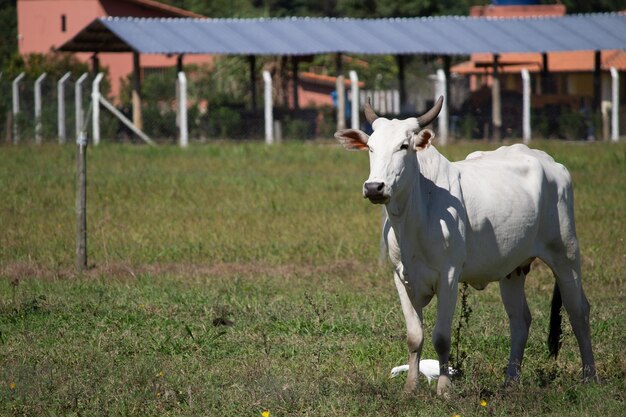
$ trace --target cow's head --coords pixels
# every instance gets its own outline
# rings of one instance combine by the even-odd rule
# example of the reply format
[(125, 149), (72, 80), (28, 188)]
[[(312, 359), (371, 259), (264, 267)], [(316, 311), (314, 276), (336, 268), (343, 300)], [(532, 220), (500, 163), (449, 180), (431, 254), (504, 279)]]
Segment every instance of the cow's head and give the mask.
[[(444, 97), (440, 97), (434, 106), (430, 110), (420, 117), (403, 120), (391, 120), (376, 116), (369, 103), (365, 104), (364, 113), (374, 130), (371, 136), (359, 130), (353, 129), (346, 129), (335, 132), (335, 137), (347, 150), (368, 150), (370, 159), (370, 175), (363, 187), (363, 196), (376, 204), (388, 203), (392, 196), (400, 193), (407, 188), (412, 178), (417, 178), (416, 166), (417, 159), (414, 153), (428, 148), (435, 135), (432, 130), (422, 128), (434, 120), (440, 112)], [(406, 170), (409, 174), (403, 175)]]

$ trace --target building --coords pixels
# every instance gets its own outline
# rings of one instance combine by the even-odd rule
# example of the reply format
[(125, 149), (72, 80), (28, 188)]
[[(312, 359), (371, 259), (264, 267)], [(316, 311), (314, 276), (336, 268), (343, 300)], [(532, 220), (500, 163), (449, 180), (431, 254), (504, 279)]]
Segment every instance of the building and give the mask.
[[(531, 75), (532, 107), (541, 108), (548, 106), (565, 106), (576, 111), (586, 108), (602, 109), (603, 114), (607, 112), (607, 102), (611, 100), (611, 81), (610, 68), (614, 67), (620, 72), (626, 71), (626, 50), (604, 50), (597, 53), (593, 51), (554, 52), (543, 53), (502, 53), (497, 58), (501, 91), (522, 93), (521, 69), (527, 69)], [(532, 1), (511, 1), (506, 5), (497, 5), (475, 6), (470, 9), (470, 16), (501, 18), (530, 18), (564, 16), (567, 8), (562, 4), (542, 5)], [(471, 55), (470, 60), (451, 66), (451, 73), (459, 75), (468, 76), (470, 91), (476, 93), (482, 89), (492, 86), (494, 55), (487, 53)], [(622, 76), (620, 82), (620, 103), (626, 103), (626, 83)], [(600, 74), (596, 74), (596, 60), (599, 60)], [(626, 107), (622, 104), (620, 113), (626, 114)], [(597, 95), (595, 83), (599, 81), (599, 95)], [(619, 118), (624, 121), (624, 115)]]
[[(98, 17), (108, 16), (159, 17), (182, 17), (203, 18), (201, 15), (152, 0), (17, 0), (18, 38), (18, 50), (21, 55), (36, 53), (48, 53), (68, 40)], [(117, 96), (120, 89), (120, 81), (132, 72), (133, 58), (131, 53), (102, 53), (97, 56), (87, 53), (78, 53), (74, 55), (81, 61), (108, 68), (113, 95)], [(177, 56), (149, 55), (140, 55), (140, 64), (142, 72), (158, 71), (166, 67), (177, 66)], [(185, 63), (210, 64), (213, 58), (208, 55), (185, 56)]]

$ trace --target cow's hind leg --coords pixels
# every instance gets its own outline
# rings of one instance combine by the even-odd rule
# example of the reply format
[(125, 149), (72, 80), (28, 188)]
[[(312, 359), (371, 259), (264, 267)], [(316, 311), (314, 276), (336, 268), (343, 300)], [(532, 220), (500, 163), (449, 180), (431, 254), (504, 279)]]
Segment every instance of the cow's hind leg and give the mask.
[(407, 333), (407, 341), (409, 353), (409, 369), (404, 389), (408, 393), (414, 391), (417, 385), (418, 368), (423, 344), (423, 317), (421, 308), (415, 308), (410, 299), (405, 285), (397, 272), (394, 275), (394, 280), (399, 296), (406, 325)]
[(510, 341), (510, 354), (506, 372), (505, 385), (518, 380), (520, 376), (521, 366), (530, 328), (532, 317), (527, 302), (524, 289), (525, 279), (525, 274), (522, 268), (518, 268), (500, 281), (500, 291), (503, 303), (509, 319), (511, 340)]
[(596, 368), (592, 350), (589, 321), (590, 306), (582, 288), (581, 273), (578, 251), (577, 250), (575, 256), (566, 256), (565, 251), (559, 253), (547, 257), (544, 260), (551, 268), (555, 276), (561, 295), (562, 301), (569, 318), (573, 331), (578, 343), (582, 361), (583, 371), (583, 378), (586, 380), (596, 380)]

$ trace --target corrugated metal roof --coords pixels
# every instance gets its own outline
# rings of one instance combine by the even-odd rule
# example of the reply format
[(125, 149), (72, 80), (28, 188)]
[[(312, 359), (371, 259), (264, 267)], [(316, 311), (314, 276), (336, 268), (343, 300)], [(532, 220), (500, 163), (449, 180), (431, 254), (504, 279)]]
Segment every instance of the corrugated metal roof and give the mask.
[(626, 49), (626, 14), (622, 13), (572, 15), (560, 17), (507, 19), (476, 17), (455, 17), (368, 19), (333, 18), (227, 19), (157, 18), (130, 18), (110, 17), (97, 19), (58, 49), (65, 51), (136, 52), (148, 54), (282, 55), (306, 55), (327, 53), (468, 55), (472, 53), (487, 52), (491, 53)]

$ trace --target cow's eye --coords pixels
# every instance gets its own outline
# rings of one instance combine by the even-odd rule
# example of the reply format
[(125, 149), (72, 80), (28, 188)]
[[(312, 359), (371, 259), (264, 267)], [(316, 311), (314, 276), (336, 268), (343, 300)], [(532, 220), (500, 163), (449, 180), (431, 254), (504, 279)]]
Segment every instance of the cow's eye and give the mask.
[(400, 150), (407, 150), (409, 147), (410, 146), (406, 143), (404, 143), (400, 146)]

